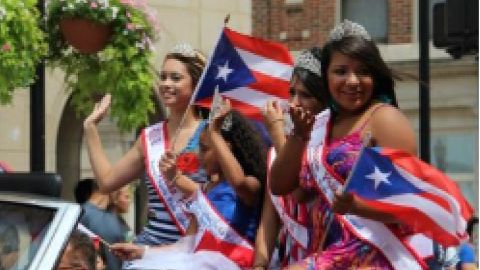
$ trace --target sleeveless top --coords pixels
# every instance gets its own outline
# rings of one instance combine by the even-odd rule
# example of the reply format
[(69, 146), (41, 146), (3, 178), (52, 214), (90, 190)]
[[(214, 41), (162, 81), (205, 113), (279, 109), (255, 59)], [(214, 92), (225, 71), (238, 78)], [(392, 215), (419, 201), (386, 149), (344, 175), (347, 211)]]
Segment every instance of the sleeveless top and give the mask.
[[(159, 198), (155, 189), (145, 175), (143, 179), (147, 187), (148, 205), (147, 223), (140, 234), (136, 238), (134, 242), (140, 244), (156, 245), (172, 243), (176, 242), (181, 236), (181, 234), (174, 222), (171, 218), (163, 202)], [(181, 152), (177, 160), (182, 163), (182, 170), (184, 174), (197, 183), (205, 183), (207, 179), (205, 170), (200, 167), (197, 156), (199, 151), (199, 143), (200, 135), (206, 125), (206, 121), (201, 121), (193, 135), (186, 146)]]
[(253, 206), (249, 206), (243, 203), (236, 193), (235, 191), (228, 181), (224, 180), (216, 185), (210, 190), (207, 193), (207, 197), (218, 212), (226, 221), (234, 229), (241, 235), (247, 239), (252, 243), (255, 241), (256, 232), (258, 227), (260, 216), (260, 200)]

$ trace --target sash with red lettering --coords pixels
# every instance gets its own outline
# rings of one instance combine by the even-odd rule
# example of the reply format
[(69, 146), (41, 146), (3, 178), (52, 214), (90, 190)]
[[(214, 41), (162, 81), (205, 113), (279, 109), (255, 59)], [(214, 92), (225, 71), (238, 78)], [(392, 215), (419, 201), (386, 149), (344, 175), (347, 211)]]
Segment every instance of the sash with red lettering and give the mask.
[(168, 139), (165, 121), (161, 122), (144, 129), (141, 135), (145, 156), (145, 162), (148, 178), (160, 199), (164, 204), (169, 214), (176, 225), (180, 232), (184, 235), (189, 222), (189, 220), (183, 209), (183, 193), (173, 185), (167, 185), (159, 169), (159, 163), (160, 159), (164, 154), (167, 148)]

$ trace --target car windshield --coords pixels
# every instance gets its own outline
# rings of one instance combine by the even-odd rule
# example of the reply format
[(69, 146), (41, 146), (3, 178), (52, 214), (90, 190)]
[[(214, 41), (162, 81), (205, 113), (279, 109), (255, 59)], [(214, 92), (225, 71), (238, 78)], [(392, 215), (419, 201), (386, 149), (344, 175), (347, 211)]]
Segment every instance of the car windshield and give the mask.
[(27, 269), (36, 254), (41, 243), (47, 231), (54, 216), (56, 210), (51, 208), (39, 207), (32, 205), (25, 205), (20, 203), (4, 202), (0, 202), (0, 270), (20, 270)]

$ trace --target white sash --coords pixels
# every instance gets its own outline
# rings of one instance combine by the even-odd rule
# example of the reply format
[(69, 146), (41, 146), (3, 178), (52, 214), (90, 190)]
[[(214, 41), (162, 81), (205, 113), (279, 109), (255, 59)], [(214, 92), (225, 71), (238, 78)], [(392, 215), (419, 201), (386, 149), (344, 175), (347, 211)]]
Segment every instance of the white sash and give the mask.
[[(213, 250), (221, 253), (243, 267), (249, 266), (253, 263), (254, 253), (254, 248), (251, 243), (247, 240), (234, 229), (228, 223), (223, 217), (211, 204), (209, 200), (204, 193), (199, 190), (197, 190), (193, 196), (185, 204), (185, 210), (196, 216), (198, 223), (198, 231), (195, 245), (195, 251), (202, 250)], [(222, 245), (217, 243), (226, 243), (226, 245)]]
[[(285, 211), (284, 206), (282, 202), (282, 196), (277, 196), (272, 194), (269, 187), (268, 190), (273, 204), (279, 216), (283, 223), (285, 229), (289, 236), (299, 245), (305, 250), (308, 249), (310, 239), (309, 236), (308, 229), (303, 225), (299, 223), (293, 218)], [(276, 152), (272, 147), (269, 153), (269, 167), (271, 166), (276, 157)], [(270, 181), (270, 179), (267, 180)]]
[(166, 122), (161, 122), (144, 129), (142, 133), (142, 143), (144, 148), (145, 164), (148, 178), (154, 188), (160, 199), (164, 204), (170, 216), (178, 228), (182, 235), (184, 235), (188, 226), (189, 220), (183, 210), (183, 193), (173, 186), (167, 186), (166, 182), (161, 173), (159, 167), (159, 161), (166, 151), (168, 139), (168, 135), (166, 132)]
[[(343, 224), (358, 237), (374, 246), (384, 254), (394, 268), (400, 270), (409, 269), (413, 270), (426, 268), (425, 264), (419, 255), (427, 253), (422, 246), (412, 246), (407, 243), (413, 238), (417, 239), (419, 238), (412, 237), (403, 241), (396, 237), (389, 228), (382, 223), (350, 214), (344, 215), (335, 215), (338, 221)], [(343, 188), (343, 184), (328, 172), (325, 167), (326, 162), (325, 159), (326, 152), (324, 147), (328, 129), (329, 112), (325, 112), (318, 116), (314, 125), (314, 129), (311, 135), (311, 139), (307, 147), (307, 158), (310, 169), (316, 181), (317, 188), (320, 193), (331, 205), (333, 201), (334, 193), (339, 188)]]

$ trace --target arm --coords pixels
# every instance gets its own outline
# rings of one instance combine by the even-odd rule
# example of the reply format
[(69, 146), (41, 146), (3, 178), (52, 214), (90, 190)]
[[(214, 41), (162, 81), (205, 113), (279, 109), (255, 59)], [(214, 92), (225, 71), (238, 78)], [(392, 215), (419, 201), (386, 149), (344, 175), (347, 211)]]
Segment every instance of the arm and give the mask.
[[(274, 207), (267, 189), (265, 192), (261, 218), (259, 226), (257, 230), (255, 245), (255, 252), (254, 265), (261, 269), (266, 269), (268, 266), (270, 261), (271, 255), (273, 251), (276, 239), (280, 229), (280, 220)], [(256, 269), (255, 267), (252, 269)]]
[(190, 223), (186, 235), (176, 242), (171, 244), (162, 245), (156, 246), (149, 246), (126, 242), (124, 243), (114, 243), (109, 247), (113, 254), (122, 260), (133, 260), (140, 259), (144, 257), (147, 250), (151, 249), (157, 251), (165, 250), (164, 251), (173, 249), (179, 252), (187, 252), (191, 250), (194, 244), (195, 235), (198, 230), (198, 226), (195, 218), (191, 216)]
[(294, 126), (294, 134), (289, 136), (288, 137), (285, 144), (280, 151), (272, 165), (270, 172), (271, 178), (271, 190), (274, 195), (286, 195), (299, 187), (299, 174), (301, 167), (303, 154), (308, 142), (315, 118), (308, 111), (304, 111), (301, 107), (291, 107), (290, 112)]
[(191, 196), (200, 186), (195, 182), (188, 177), (182, 174), (180, 170), (178, 170), (177, 166), (177, 162), (176, 155), (169, 151), (167, 151), (160, 161), (160, 170), (165, 178), (169, 183), (175, 184), (178, 189), (187, 197)]
[(140, 141), (138, 138), (133, 147), (113, 166), (112, 166), (107, 157), (103, 148), (100, 137), (98, 133), (97, 126), (98, 122), (102, 120), (108, 110), (110, 103), (110, 95), (106, 95), (99, 104), (97, 103), (94, 110), (84, 121), (84, 133), (87, 145), (88, 154), (93, 171), (101, 192), (109, 192), (115, 190), (137, 178), (140, 176), (144, 168), (143, 161), (143, 154)]
[(396, 108), (389, 106), (383, 106), (373, 115), (370, 124), (370, 128), (372, 135), (372, 139), (375, 146), (388, 147), (403, 150), (416, 156), (417, 151), (415, 134), (407, 118)]

